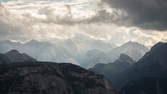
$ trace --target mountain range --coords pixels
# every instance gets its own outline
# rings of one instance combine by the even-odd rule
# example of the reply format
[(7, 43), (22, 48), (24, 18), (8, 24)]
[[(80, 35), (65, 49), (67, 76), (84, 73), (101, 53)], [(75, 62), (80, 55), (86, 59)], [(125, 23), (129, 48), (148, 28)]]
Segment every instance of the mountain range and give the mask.
[(132, 41), (128, 42), (118, 47), (114, 48), (110, 51), (106, 52), (101, 51), (96, 49), (90, 50), (83, 56), (80, 56), (80, 59), (77, 61), (80, 62), (80, 65), (86, 68), (90, 68), (97, 64), (101, 63), (105, 64), (113, 62), (118, 59), (121, 54), (125, 54), (131, 57), (134, 61), (138, 61), (142, 56), (144, 56), (145, 53), (149, 51), (149, 49), (143, 45), (135, 42), (130, 42)]
[(115, 60), (119, 58), (118, 57), (121, 55), (119, 54), (125, 54), (132, 58), (134, 61), (137, 61), (145, 55), (145, 53), (149, 51), (149, 49), (143, 45), (136, 42), (135, 42), (130, 41), (114, 49), (110, 52), (109, 52), (108, 56), (112, 57), (114, 61)]
[[(140, 60), (128, 67), (125, 67), (125, 70), (122, 66), (122, 70), (115, 74), (112, 74), (116, 72), (111, 68), (115, 67), (113, 63), (110, 67), (109, 64), (105, 65), (105, 67), (109, 66), (108, 67), (109, 68), (105, 68), (102, 65), (97, 67), (98, 66), (94, 66), (96, 67), (89, 69), (99, 74), (102, 74), (109, 78), (111, 80), (112, 80), (113, 87), (119, 89), (123, 88), (122, 89), (123, 94), (134, 94), (135, 91), (135, 94), (166, 94), (167, 92), (165, 89), (166, 86), (167, 88), (167, 84), (163, 84), (163, 82), (166, 83), (167, 81), (167, 60), (166, 55), (167, 57), (167, 43), (158, 43), (152, 47), (150, 51), (145, 54)], [(158, 90), (162, 88), (161, 93), (157, 93), (157, 89)], [(126, 61), (126, 60), (120, 65), (124, 65)], [(152, 85), (150, 83), (151, 81), (154, 85)], [(147, 85), (149, 87), (144, 87)], [(152, 90), (152, 93), (149, 92)], [(155, 88), (156, 90), (152, 89)], [(116, 61), (115, 64), (117, 63)], [(110, 69), (108, 70), (105, 69)], [(158, 85), (156, 84), (159, 83)], [(158, 89), (156, 88), (159, 87)]]
[(43, 62), (39, 62), (34, 59), (26, 54), (25, 53), (21, 53), (16, 50), (12, 50), (6, 53), (0, 54), (0, 93), (5, 94), (105, 94), (119, 94), (116, 90), (112, 88), (112, 86), (111, 82), (105, 79), (103, 75), (98, 75), (92, 72), (75, 65), (68, 63), (59, 63)]
[(4, 41), (0, 41), (0, 53), (4, 53), (13, 49), (15, 49), (23, 53), (26, 53), (38, 60), (41, 61), (60, 62), (71, 62), (75, 64), (79, 65), (85, 68), (89, 68), (94, 66), (95, 64), (102, 63), (106, 63), (115, 61), (119, 56), (120, 54), (124, 53), (128, 55), (133, 59), (136, 61), (144, 55), (144, 53), (148, 51), (149, 49), (146, 47), (138, 43), (134, 42), (129, 42), (122, 45), (118, 47), (114, 46), (114, 44), (106, 43), (101, 41), (93, 40), (89, 41), (91, 40), (87, 38), (86, 37), (87, 41), (77, 40), (77, 37), (76, 37), (72, 40), (64, 40), (60, 41), (56, 40), (55, 42), (44, 42), (33, 40), (30, 41), (25, 43), (16, 42), (8, 41), (9, 40)]
[[(167, 60), (166, 55), (167, 57), (167, 43), (158, 43), (152, 47), (150, 51), (148, 52), (140, 59), (137, 62), (129, 56), (124, 53), (120, 55), (118, 59), (111, 63), (106, 64), (102, 63), (97, 64), (92, 68), (90, 68), (90, 71), (73, 64), (67, 63), (57, 63), (43, 62), (39, 62), (25, 53), (21, 53), (16, 50), (12, 50), (2, 54), (0, 54), (0, 91), (4, 94), (13, 94), (17, 93), (26, 94), (50, 94), (54, 93), (59, 94), (119, 94), (114, 88), (119, 89), (121, 94), (167, 94), (166, 86), (167, 88), (167, 63), (166, 65)], [(93, 54), (89, 53), (89, 57), (94, 56)], [(100, 53), (93, 50), (98, 54)]]
[[(101, 41), (91, 40), (90, 42), (90, 40), (86, 38), (89, 41), (80, 41), (76, 39), (72, 40), (69, 39), (65, 40), (56, 40), (53, 42), (44, 42), (33, 40), (23, 43), (17, 42), (7, 41), (9, 40), (0, 41), (0, 53), (4, 53), (13, 49), (15, 49), (21, 52), (26, 53), (38, 60), (41, 61), (59, 62), (71, 62), (75, 64), (80, 65), (81, 60), (80, 58), (79, 60), (80, 56), (84, 56), (84, 54), (88, 51), (92, 49), (96, 49), (104, 51), (104, 50), (108, 51), (116, 47), (111, 44), (105, 43)], [(105, 49), (106, 47), (107, 49), (107, 50)]]

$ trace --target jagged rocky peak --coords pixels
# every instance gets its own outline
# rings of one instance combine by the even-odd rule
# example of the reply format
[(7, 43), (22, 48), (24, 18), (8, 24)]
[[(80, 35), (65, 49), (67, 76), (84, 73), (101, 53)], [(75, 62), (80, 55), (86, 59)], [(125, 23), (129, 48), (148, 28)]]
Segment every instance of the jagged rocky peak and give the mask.
[(121, 54), (120, 57), (115, 61), (118, 62), (126, 62), (130, 64), (134, 64), (135, 62), (132, 58), (125, 54)]
[(40, 62), (38, 63), (16, 63), (6, 66), (4, 65), (0, 66), (1, 69), (5, 69), (5, 71), (0, 71), (0, 78), (1, 76), (0, 83), (0, 92), (3, 92), (3, 94), (16, 94), (14, 93), (21, 94), (118, 94), (112, 87), (110, 82), (108, 81), (102, 76), (86, 70), (78, 66), (72, 64), (62, 63), (61, 64), (55, 63)]
[(130, 41), (122, 45), (121, 46), (114, 49), (113, 50), (110, 54), (110, 56), (115, 57), (116, 60), (120, 55), (121, 54), (123, 53), (129, 56), (134, 60), (137, 61), (142, 57), (143, 57), (145, 53), (149, 51), (149, 49), (143, 45), (136, 42), (134, 42)]

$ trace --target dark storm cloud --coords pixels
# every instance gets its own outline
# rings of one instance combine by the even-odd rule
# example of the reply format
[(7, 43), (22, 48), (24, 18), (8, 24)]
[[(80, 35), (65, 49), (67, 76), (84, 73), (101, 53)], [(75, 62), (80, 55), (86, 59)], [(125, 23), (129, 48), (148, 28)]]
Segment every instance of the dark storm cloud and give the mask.
[(159, 30), (163, 31), (167, 29), (167, 0), (103, 0), (104, 2), (108, 4), (113, 8), (115, 8), (120, 9), (126, 12), (127, 12), (128, 16), (131, 20), (131, 25), (134, 25), (140, 27), (144, 29), (152, 29)]

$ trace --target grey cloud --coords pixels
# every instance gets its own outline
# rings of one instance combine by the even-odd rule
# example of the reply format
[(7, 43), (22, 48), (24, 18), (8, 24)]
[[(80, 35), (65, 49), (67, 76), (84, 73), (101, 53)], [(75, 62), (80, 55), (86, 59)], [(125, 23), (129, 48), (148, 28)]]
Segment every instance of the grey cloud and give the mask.
[(140, 27), (144, 29), (153, 29), (163, 31), (167, 29), (167, 1), (165, 0), (103, 0), (104, 2), (108, 4), (113, 8), (121, 9), (122, 10), (127, 12), (129, 19), (131, 19), (132, 23), (129, 25), (132, 25)]

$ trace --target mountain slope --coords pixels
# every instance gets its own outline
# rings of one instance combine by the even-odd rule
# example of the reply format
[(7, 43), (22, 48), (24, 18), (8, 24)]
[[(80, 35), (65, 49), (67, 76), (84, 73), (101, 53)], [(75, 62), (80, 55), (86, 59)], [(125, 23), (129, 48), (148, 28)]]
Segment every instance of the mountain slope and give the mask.
[[(123, 66), (119, 68), (119, 67), (111, 63), (112, 64), (106, 64), (108, 65), (103, 64), (97, 65), (93, 68), (91, 70), (97, 73), (103, 74), (104, 75), (109, 78), (112, 82), (114, 88), (120, 89), (124, 86), (129, 82), (136, 80), (140, 80), (146, 77), (155, 77), (166, 78), (167, 72), (167, 57), (166, 59), (167, 53), (167, 43), (159, 43), (157, 44), (151, 48), (151, 50), (142, 57), (138, 62), (133, 64), (134, 65), (128, 66), (124, 63), (121, 64), (125, 64)], [(126, 59), (122, 60), (125, 61), (126, 61)], [(118, 63), (118, 60), (117, 61)]]
[(143, 78), (135, 81), (132, 81), (127, 84), (121, 89), (121, 94), (167, 94), (167, 78), (155, 77), (145, 77), (147, 78)]
[(64, 63), (59, 64), (55, 63), (40, 62), (38, 63), (16, 63), (5, 65), (1, 65), (0, 68), (0, 79), (0, 92), (4, 94), (54, 94), (118, 94), (111, 86), (111, 85), (108, 81), (103, 78), (103, 76), (97, 75), (93, 73), (75, 65)]
[(9, 58), (9, 60), (12, 62), (34, 62), (37, 61), (33, 58), (24, 53), (23, 54), (19, 52), (16, 50), (12, 50), (4, 54)]
[(0, 54), (0, 64), (7, 64), (11, 62), (7, 56), (3, 54)]
[(115, 78), (116, 75), (121, 72), (125, 70), (130, 67), (130, 66), (134, 64), (135, 60), (134, 62), (128, 55), (122, 54), (120, 56), (115, 62), (107, 64), (97, 64), (92, 68), (90, 68), (90, 70), (96, 73), (101, 74), (105, 76), (110, 79), (111, 79), (112, 82), (114, 81), (112, 79)]
[(156, 44), (156, 45), (152, 47), (151, 51), (150, 51), (143, 56), (143, 58), (142, 58), (135, 64), (131, 67), (125, 71), (124, 71), (117, 76), (117, 79), (114, 79), (116, 83), (112, 83), (117, 87), (120, 88), (130, 81), (137, 80), (139, 80), (145, 77), (167, 77), (166, 74), (167, 76), (167, 57), (166, 59), (167, 53), (167, 43), (160, 43)]
[(145, 53), (149, 51), (149, 49), (143, 45), (139, 44), (140, 43), (133, 42), (129, 41), (131, 42), (128, 42), (122, 45), (121, 46), (114, 49), (110, 52), (108, 56), (111, 56), (109, 57), (113, 58), (113, 60), (117, 59), (120, 55), (121, 54), (126, 54), (132, 58), (133, 60), (137, 61), (143, 56), (144, 56)]
[(148, 52), (149, 49), (143, 45), (135, 42), (128, 42), (124, 44), (119, 47), (114, 48), (113, 50), (107, 52), (101, 51), (97, 49), (90, 50), (84, 55), (79, 56), (80, 59), (77, 61), (80, 62), (80, 65), (86, 68), (90, 68), (97, 64), (101, 63), (106, 64), (110, 62), (113, 62), (118, 59), (121, 54), (125, 54), (131, 57), (134, 61), (138, 61), (146, 52)]
[(83, 57), (78, 61), (80, 62), (82, 67), (89, 68), (90, 68), (99, 63), (108, 63), (110, 61), (109, 58), (105, 52), (95, 49), (93, 50), (91, 50), (87, 52), (85, 56), (81, 56)]
[(35, 62), (37, 61), (33, 58), (24, 53), (21, 53), (16, 50), (12, 50), (8, 52), (3, 54), (0, 54), (0, 64), (5, 64), (14, 63), (18, 62), (16, 63), (23, 62)]

